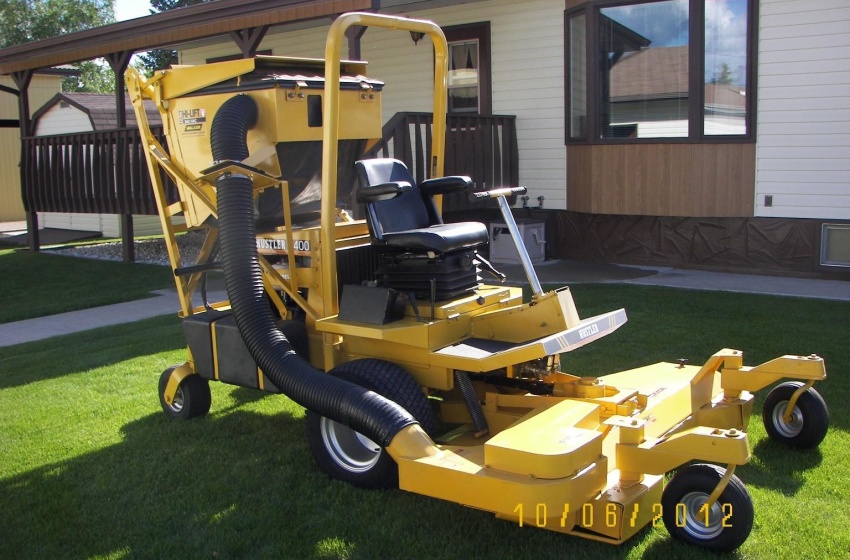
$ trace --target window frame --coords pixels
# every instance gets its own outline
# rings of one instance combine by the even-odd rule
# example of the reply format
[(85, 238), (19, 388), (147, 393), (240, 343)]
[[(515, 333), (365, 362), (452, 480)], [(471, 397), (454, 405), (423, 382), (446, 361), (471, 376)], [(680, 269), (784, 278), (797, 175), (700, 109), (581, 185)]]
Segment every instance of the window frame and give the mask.
[[(747, 25), (747, 58), (746, 135), (706, 135), (704, 130), (705, 122), (705, 0), (689, 0), (688, 87), (688, 137), (622, 138), (602, 138), (599, 132), (602, 99), (599, 69), (601, 64), (598, 46), (601, 9), (613, 7), (653, 3), (660, 0), (589, 0), (564, 11), (564, 51), (565, 141), (567, 145), (688, 143), (697, 144), (728, 143), (754, 143), (756, 138), (758, 19), (758, 0), (748, 0)], [(571, 137), (572, 102), (571, 97), (571, 40), (570, 23), (572, 18), (581, 15), (585, 15), (586, 57), (586, 124), (584, 137)]]
[(477, 115), (492, 116), (492, 96), (491, 47), (490, 43), (491, 39), (490, 21), (442, 27), (447, 43), (478, 41), (479, 71), (479, 108), (477, 112), (466, 111), (451, 114), (464, 115)]

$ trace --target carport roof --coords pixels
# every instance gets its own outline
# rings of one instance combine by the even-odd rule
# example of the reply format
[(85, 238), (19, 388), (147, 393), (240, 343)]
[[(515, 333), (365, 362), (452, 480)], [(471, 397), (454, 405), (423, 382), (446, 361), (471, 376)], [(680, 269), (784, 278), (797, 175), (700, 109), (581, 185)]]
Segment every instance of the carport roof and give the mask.
[(217, 0), (212, 2), (169, 11), (7, 48), (0, 50), (0, 74), (8, 74), (92, 59), (122, 52), (140, 52), (155, 48), (171, 46), (257, 27), (278, 25), (334, 16), (351, 11), (376, 10), (381, 6), (379, 0)]

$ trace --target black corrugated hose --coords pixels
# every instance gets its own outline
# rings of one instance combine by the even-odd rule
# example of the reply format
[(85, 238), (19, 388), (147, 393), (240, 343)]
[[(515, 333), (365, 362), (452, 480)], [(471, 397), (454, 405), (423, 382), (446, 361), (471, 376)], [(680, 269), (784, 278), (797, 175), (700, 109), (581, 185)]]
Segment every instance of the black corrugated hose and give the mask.
[[(217, 188), (220, 253), (228, 294), (238, 328), (253, 358), (263, 371), (282, 392), (299, 404), (321, 415), (348, 426), (385, 447), (401, 429), (417, 422), (406, 410), (395, 403), (371, 391), (321, 372), (296, 354), (291, 344), (277, 328), (265, 294), (256, 248), (252, 180), (246, 175), (225, 173), (217, 181)], [(241, 161), (248, 157), (247, 131), (254, 126), (258, 115), (257, 103), (248, 95), (237, 95), (224, 103), (214, 117), (211, 129), (211, 146), (215, 161), (232, 160)]]

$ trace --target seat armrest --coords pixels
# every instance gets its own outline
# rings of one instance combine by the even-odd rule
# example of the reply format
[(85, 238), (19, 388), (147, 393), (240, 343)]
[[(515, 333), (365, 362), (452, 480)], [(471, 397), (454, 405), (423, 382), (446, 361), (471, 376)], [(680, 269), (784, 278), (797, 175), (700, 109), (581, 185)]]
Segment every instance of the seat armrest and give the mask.
[(413, 189), (409, 182), (403, 181), (380, 184), (363, 188), (359, 188), (356, 192), (356, 201), (359, 203), (373, 203), (392, 199), (400, 195), (407, 190)]
[(464, 176), (449, 176), (445, 177), (424, 180), (419, 185), (420, 190), (424, 195), (431, 196), (465, 191), (472, 188), (473, 183), (470, 177)]

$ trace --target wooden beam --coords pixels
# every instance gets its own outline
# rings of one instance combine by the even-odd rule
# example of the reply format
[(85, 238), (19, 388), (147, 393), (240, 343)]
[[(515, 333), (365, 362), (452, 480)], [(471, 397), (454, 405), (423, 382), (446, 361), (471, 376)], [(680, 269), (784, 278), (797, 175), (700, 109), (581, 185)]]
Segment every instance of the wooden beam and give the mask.
[(361, 39), (368, 28), (360, 26), (352, 26), (347, 29), (345, 33), (348, 45), (348, 59), (357, 61), (362, 60), (361, 55)]
[[(107, 54), (106, 58), (115, 75), (115, 91), (116, 113), (118, 120), (117, 124), (118, 128), (126, 128), (127, 120), (125, 100), (125, 90), (123, 78), (125, 72), (134, 53), (131, 49)], [(122, 252), (124, 262), (134, 262), (135, 258), (134, 231), (133, 216), (127, 209), (130, 201), (124, 200), (124, 212), (120, 216), (120, 227), (122, 239)], [(122, 192), (126, 189), (124, 171), (129, 168), (129, 162), (127, 161), (128, 149), (126, 142), (119, 140), (116, 145), (115, 178), (117, 184), (121, 185)]]
[[(34, 72), (33, 70), (23, 70), (12, 74), (13, 80), (18, 89), (19, 94), (18, 98), (20, 130), (21, 137), (29, 136), (31, 125), (29, 101), (28, 96), (28, 92)], [(40, 251), (40, 243), (38, 223), (38, 216), (36, 212), (27, 210), (27, 220), (28, 242), (29, 249), (34, 252)], [(20, 165), (20, 181), (22, 194), (28, 179), (25, 166)]]
[(109, 53), (105, 57), (109, 64), (115, 75), (115, 91), (116, 113), (118, 120), (118, 128), (123, 128), (127, 126), (125, 98), (124, 74), (134, 53), (132, 50)]
[(240, 49), (243, 58), (250, 58), (254, 57), (269, 27), (269, 26), (252, 27), (231, 31), (228, 33)]
[(13, 88), (0, 84), (0, 91), (8, 93), (17, 96), (21, 95), (19, 91)]

